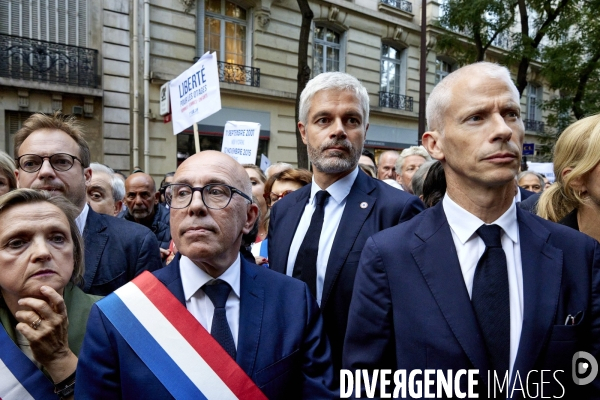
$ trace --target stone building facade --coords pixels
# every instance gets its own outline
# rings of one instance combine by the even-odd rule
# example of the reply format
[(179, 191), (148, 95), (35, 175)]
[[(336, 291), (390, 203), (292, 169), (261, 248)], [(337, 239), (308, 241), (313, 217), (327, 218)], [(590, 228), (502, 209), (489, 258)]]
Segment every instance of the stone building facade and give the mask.
[[(137, 165), (160, 180), (161, 175), (176, 168), (179, 162), (194, 151), (191, 128), (174, 137), (171, 124), (159, 115), (159, 94), (161, 86), (191, 66), (196, 58), (208, 51), (216, 51), (219, 61), (222, 110), (199, 123), (202, 149), (219, 149), (224, 125), (227, 120), (261, 122), (261, 137), (258, 153), (267, 155), (272, 162), (281, 161), (296, 164), (295, 109), (298, 40), (301, 18), (296, 0), (101, 0), (0, 0), (0, 149), (12, 153), (11, 136), (30, 113), (60, 111), (81, 116), (92, 150), (92, 159), (127, 172)], [(309, 64), (314, 72), (340, 70), (356, 76), (366, 87), (370, 95), (371, 114), (366, 146), (377, 154), (386, 149), (400, 150), (417, 143), (419, 79), (421, 1), (401, 0), (311, 0), (309, 4), (314, 14), (309, 44)], [(427, 94), (437, 82), (456, 67), (451, 60), (433, 50), (435, 30), (428, 25)], [(530, 102), (540, 101), (549, 94), (540, 88), (534, 97), (522, 96), (523, 111), (529, 110)], [(426, 4), (430, 22), (437, 18), (439, 4), (433, 1)], [(55, 43), (67, 46), (76, 56), (60, 61), (65, 50)], [(534, 104), (531, 109), (540, 123), (544, 118)], [(535, 140), (535, 130), (529, 129), (527, 140)], [(532, 121), (530, 128), (540, 128)]]

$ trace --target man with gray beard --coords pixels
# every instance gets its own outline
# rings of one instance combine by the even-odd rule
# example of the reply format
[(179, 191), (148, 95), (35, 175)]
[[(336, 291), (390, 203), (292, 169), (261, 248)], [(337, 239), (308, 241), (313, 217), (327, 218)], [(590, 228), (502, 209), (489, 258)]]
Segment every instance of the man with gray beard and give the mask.
[(357, 167), (361, 155), (369, 123), (369, 99), (367, 91), (356, 78), (343, 72), (321, 73), (309, 82), (301, 94), (298, 126), (313, 166), (313, 183), (286, 196), (275, 204), (271, 211), (268, 239), (269, 264), (274, 270), (305, 281), (319, 304), (324, 318), (325, 328), (331, 343), (334, 367), (339, 378), (346, 325), (355, 275), (361, 252), (367, 238), (375, 233), (409, 219), (424, 208), (418, 198), (369, 177)]

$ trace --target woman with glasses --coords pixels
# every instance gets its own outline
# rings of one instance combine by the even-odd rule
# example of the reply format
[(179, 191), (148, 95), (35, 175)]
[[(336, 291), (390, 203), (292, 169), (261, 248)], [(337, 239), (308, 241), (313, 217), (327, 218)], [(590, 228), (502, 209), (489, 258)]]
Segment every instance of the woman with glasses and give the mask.
[[(269, 209), (279, 200), (288, 194), (312, 182), (312, 173), (304, 169), (286, 169), (269, 177), (264, 186), (264, 198)], [(261, 259), (268, 260), (268, 252), (267, 254), (268, 240), (255, 243), (252, 248), (252, 252), (257, 260)]]

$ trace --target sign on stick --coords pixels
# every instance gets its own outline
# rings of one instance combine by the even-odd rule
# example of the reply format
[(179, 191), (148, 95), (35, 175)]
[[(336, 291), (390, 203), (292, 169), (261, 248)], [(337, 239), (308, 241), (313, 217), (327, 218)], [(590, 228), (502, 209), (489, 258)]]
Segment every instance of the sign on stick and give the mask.
[(221, 104), (216, 53), (206, 53), (190, 68), (169, 83), (170, 90), (173, 130), (175, 135), (221, 109)]
[(261, 123), (232, 121), (228, 121), (225, 125), (223, 139), (222, 152), (229, 155), (242, 164), (254, 164), (256, 160)]

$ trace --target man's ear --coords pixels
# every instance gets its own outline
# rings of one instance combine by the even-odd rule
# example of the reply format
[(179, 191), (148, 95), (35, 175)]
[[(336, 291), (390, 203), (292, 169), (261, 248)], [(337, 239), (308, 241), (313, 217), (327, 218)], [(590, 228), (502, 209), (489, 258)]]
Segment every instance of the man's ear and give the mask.
[(300, 120), (297, 125), (301, 135), (302, 140), (304, 144), (307, 144), (306, 134), (305, 127), (305, 126)]
[(19, 175), (19, 170), (17, 169), (15, 169), (14, 172), (16, 178), (17, 184), (17, 188), (20, 188)]
[(160, 191), (156, 191), (158, 192), (155, 192), (154, 196), (155, 198), (154, 205), (157, 205), (160, 201), (160, 195), (161, 197)]
[(444, 158), (443, 148), (440, 140), (441, 136), (438, 131), (429, 131), (424, 133), (422, 139), (422, 143), (423, 147), (427, 150), (431, 157), (438, 160), (443, 160)]
[(88, 167), (83, 170), (85, 181), (86, 186), (89, 185), (90, 182), (92, 177), (92, 171), (90, 167)]
[(120, 201), (116, 201), (114, 206), (113, 215), (114, 216), (116, 217), (122, 210), (123, 202), (122, 200), (118, 200)]
[(252, 229), (256, 220), (258, 217), (259, 213), (259, 209), (257, 204), (253, 203), (248, 205), (247, 210), (246, 222), (245, 223), (242, 231), (244, 235), (245, 234), (249, 233)]

